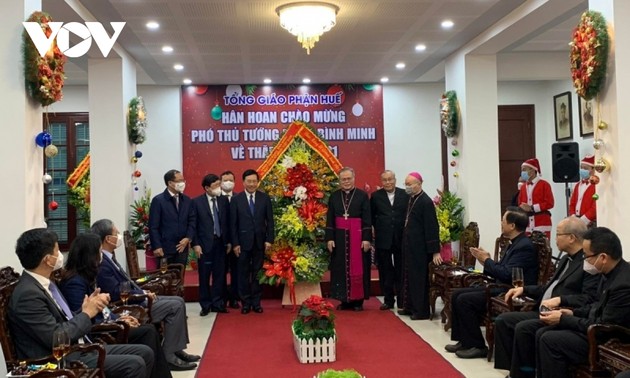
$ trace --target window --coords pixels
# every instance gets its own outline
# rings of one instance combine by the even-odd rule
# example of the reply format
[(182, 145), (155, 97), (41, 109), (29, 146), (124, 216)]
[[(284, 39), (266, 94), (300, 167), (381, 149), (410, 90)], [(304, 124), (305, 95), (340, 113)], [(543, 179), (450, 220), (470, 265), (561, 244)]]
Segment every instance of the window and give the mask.
[[(53, 143), (58, 149), (58, 154), (52, 158), (44, 158), (44, 170), (52, 176), (52, 182), (45, 187), (44, 198), (46, 220), (49, 228), (58, 234), (60, 250), (68, 251), (70, 243), (77, 235), (88, 230), (89, 219), (78, 218), (77, 212), (74, 207), (68, 204), (68, 188), (66, 181), (68, 177), (89, 151), (89, 118), (88, 113), (57, 113), (53, 115), (48, 113), (49, 126), (48, 131), (52, 137)], [(59, 205), (56, 211), (51, 211), (47, 206), (54, 199)]]

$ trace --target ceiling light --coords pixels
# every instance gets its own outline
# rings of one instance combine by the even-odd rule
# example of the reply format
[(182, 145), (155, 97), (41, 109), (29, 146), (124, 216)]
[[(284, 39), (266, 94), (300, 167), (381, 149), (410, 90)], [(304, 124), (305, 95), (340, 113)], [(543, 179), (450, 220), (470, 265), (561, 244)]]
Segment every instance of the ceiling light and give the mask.
[(186, 78), (182, 80), (183, 84), (188, 85), (192, 84), (192, 80), (187, 78)]
[(180, 71), (184, 69), (184, 66), (180, 64), (175, 64), (173, 67), (175, 70)]
[(306, 49), (308, 55), (315, 44), (323, 34), (331, 29), (336, 23), (336, 15), (340, 8), (333, 4), (315, 1), (309, 1), (307, 2), (298, 2), (282, 5), (276, 8), (276, 12), (280, 18), (280, 25), (291, 33), (296, 36), (299, 43)]
[(167, 53), (172, 53), (174, 50), (172, 46), (166, 45), (162, 47), (162, 52)]
[(272, 80), (268, 78), (265, 78), (263, 81), (264, 84), (271, 84), (272, 82)]
[(389, 79), (388, 77), (382, 77), (380, 80), (380, 82), (385, 83), (386, 83), (390, 80)]
[(404, 69), (406, 66), (404, 62), (400, 62), (398, 63), (394, 66), (398, 69)]
[(425, 51), (427, 47), (425, 47), (427, 46), (423, 44), (419, 44), (415, 46), (415, 50), (419, 52), (424, 51)]
[(453, 27), (454, 26), (454, 22), (450, 20), (444, 20), (441, 24), (442, 28), (447, 29), (449, 29)]
[(301, 81), (305, 84), (307, 84), (311, 83), (311, 79), (309, 78), (305, 78)]
[(151, 30), (155, 30), (159, 28), (160, 24), (154, 21), (149, 21), (148, 23), (147, 21), (146, 27)]

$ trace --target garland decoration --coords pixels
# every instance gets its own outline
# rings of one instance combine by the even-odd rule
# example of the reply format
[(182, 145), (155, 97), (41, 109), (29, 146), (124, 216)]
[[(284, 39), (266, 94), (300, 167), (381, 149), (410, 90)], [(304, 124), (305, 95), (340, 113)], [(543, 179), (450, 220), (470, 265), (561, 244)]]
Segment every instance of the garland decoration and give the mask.
[(69, 204), (75, 207), (78, 213), (78, 218), (82, 221), (85, 226), (89, 227), (90, 223), (91, 194), (90, 191), (90, 154), (88, 153), (68, 178), (66, 182), (69, 187), (68, 194), (68, 200)]
[(142, 96), (132, 98), (129, 104), (128, 111), (128, 120), (127, 124), (128, 128), (128, 138), (131, 144), (142, 144), (146, 138), (146, 134), (147, 122), (145, 105)]
[[(57, 45), (56, 38), (53, 41), (49, 49), (42, 58), (25, 29), (22, 35), (23, 45), (23, 57), (25, 81), (27, 91), (31, 97), (45, 107), (61, 100), (63, 96), (62, 91), (64, 84), (65, 77), (64, 72), (64, 65), (66, 58)], [(26, 22), (37, 22), (41, 27), (47, 38), (50, 38), (52, 31), (49, 25), (52, 20), (49, 14), (40, 11), (36, 11), (31, 14)]]
[(459, 125), (459, 109), (457, 99), (456, 92), (451, 90), (443, 94), (440, 101), (440, 117), (441, 127), (447, 137), (450, 138), (457, 136)]
[(573, 34), (573, 38), (569, 45), (571, 46), (570, 56), (571, 76), (578, 95), (588, 101), (597, 96), (605, 80), (607, 61), (609, 46), (609, 37), (605, 19), (601, 13), (593, 11), (587, 11), (582, 14), (581, 19)]

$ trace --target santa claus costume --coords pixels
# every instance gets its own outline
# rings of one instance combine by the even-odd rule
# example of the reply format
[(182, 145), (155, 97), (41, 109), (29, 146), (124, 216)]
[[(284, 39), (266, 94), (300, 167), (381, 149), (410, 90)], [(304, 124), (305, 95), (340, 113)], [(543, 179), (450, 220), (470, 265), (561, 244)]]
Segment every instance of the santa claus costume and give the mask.
[(550, 211), (554, 206), (554, 199), (552, 190), (550, 184), (546, 181), (540, 178), (541, 171), (538, 159), (534, 158), (526, 160), (522, 165), (522, 168), (531, 168), (529, 175), (526, 170), (522, 170), (522, 177), (526, 180), (526, 184), (521, 189), (519, 195), (519, 207), (523, 204), (528, 204), (531, 210), (528, 211), (529, 219), (529, 225), (527, 229), (527, 235), (534, 231), (544, 232), (548, 239), (550, 238), (552, 226), (552, 220)]
[(581, 179), (575, 186), (570, 198), (569, 209), (569, 214), (577, 216), (588, 225), (595, 224), (596, 220), (596, 201), (593, 197), (595, 194), (595, 185), (590, 182), (590, 177), (594, 175), (593, 169), (595, 159), (593, 155), (586, 155), (581, 161), (580, 175)]

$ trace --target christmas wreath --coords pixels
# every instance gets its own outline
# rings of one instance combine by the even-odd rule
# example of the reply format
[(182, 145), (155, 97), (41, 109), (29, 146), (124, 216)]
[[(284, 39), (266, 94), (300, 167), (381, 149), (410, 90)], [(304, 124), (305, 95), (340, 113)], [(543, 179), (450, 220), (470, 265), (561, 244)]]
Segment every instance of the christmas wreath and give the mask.
[(127, 124), (128, 128), (128, 138), (131, 144), (142, 144), (146, 138), (146, 130), (147, 126), (146, 111), (143, 99), (139, 96), (132, 99), (129, 104), (128, 115), (128, 120)]
[[(26, 88), (30, 96), (37, 101), (43, 106), (47, 106), (61, 100), (63, 96), (62, 91), (64, 83), (64, 65), (66, 58), (57, 45), (55, 38), (53, 41), (50, 48), (42, 58), (39, 53), (36, 47), (25, 29), (22, 36), (23, 42), (23, 51), (24, 71)], [(41, 27), (48, 39), (53, 32), (48, 24), (52, 21), (51, 17), (47, 13), (36, 11), (27, 20), (27, 22), (37, 22)]]
[(570, 54), (571, 74), (574, 86), (578, 95), (588, 101), (595, 97), (598, 93), (605, 79), (609, 42), (609, 38), (605, 20), (601, 13), (593, 11), (587, 11), (582, 14), (581, 19), (573, 34), (573, 38), (570, 44), (571, 48)]
[(455, 91), (448, 91), (443, 94), (440, 103), (440, 116), (441, 126), (447, 138), (448, 137), (453, 137), (457, 135), (459, 123), (459, 116), (457, 99)]

